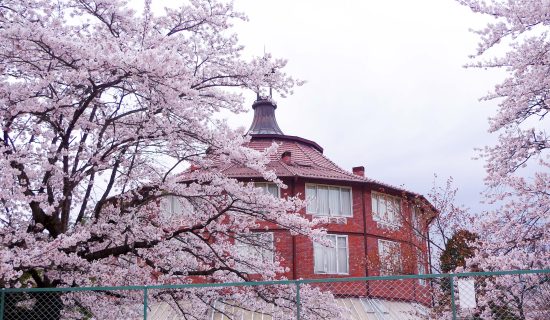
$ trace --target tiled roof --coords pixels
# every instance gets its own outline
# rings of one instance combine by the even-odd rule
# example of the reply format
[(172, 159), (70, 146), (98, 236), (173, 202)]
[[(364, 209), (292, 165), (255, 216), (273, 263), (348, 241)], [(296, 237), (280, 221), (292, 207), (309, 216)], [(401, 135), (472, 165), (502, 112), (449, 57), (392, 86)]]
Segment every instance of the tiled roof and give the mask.
[[(275, 142), (279, 145), (277, 152), (271, 155), (267, 168), (274, 171), (277, 177), (284, 178), (293, 177), (332, 181), (340, 181), (353, 183), (366, 184), (374, 190), (382, 192), (389, 192), (399, 196), (404, 196), (422, 201), (430, 206), (435, 213), (438, 210), (422, 195), (406, 189), (378, 181), (370, 178), (357, 175), (343, 169), (337, 165), (322, 153), (323, 149), (313, 141), (293, 136), (269, 134), (252, 135), (251, 141), (246, 146), (259, 151), (263, 151), (268, 148)], [(261, 174), (257, 171), (237, 163), (230, 164), (218, 162), (214, 160), (213, 167), (217, 168), (224, 174), (229, 177), (241, 179), (252, 178), (261, 178)], [(291, 152), (291, 160), (289, 164), (282, 160), (282, 154), (286, 152)], [(185, 179), (189, 171), (180, 174), (182, 178)]]
[[(423, 196), (400, 187), (394, 186), (365, 177), (354, 174), (341, 168), (329, 159), (323, 155), (323, 150), (317, 143), (299, 137), (284, 135), (277, 123), (275, 115), (276, 104), (269, 98), (258, 96), (252, 107), (254, 111), (254, 118), (248, 133), (252, 137), (247, 147), (262, 151), (271, 146), (274, 142), (279, 145), (277, 153), (270, 156), (270, 161), (267, 167), (275, 172), (278, 177), (294, 177), (323, 180), (344, 181), (348, 182), (369, 184), (373, 189), (382, 191), (386, 190), (395, 193), (406, 193), (408, 197), (413, 197), (422, 200), (426, 200)], [(253, 169), (237, 164), (214, 163), (225, 175), (235, 178), (260, 178), (260, 174)], [(291, 161), (282, 161), (282, 155), (286, 152), (291, 152)]]
[[(278, 177), (294, 177), (325, 180), (342, 181), (360, 183), (366, 183), (379, 190), (392, 191), (396, 193), (405, 193), (410, 197), (414, 197), (431, 205), (424, 196), (406, 189), (354, 174), (341, 168), (328, 158), (322, 153), (323, 149), (315, 142), (298, 137), (283, 135), (260, 134), (258, 135), (252, 135), (252, 139), (247, 146), (256, 150), (262, 151), (271, 146), (274, 141), (279, 145), (277, 153), (270, 156), (270, 161), (267, 167), (275, 172)], [(230, 164), (221, 168), (221, 171), (229, 177), (240, 178), (260, 178), (258, 171), (236, 164)], [(291, 161), (289, 165), (281, 159), (283, 152), (291, 151)]]
[[(325, 157), (315, 144), (306, 140), (288, 136), (267, 137), (265, 136), (256, 136), (248, 143), (248, 147), (253, 149), (262, 151), (271, 146), (273, 141), (279, 145), (277, 153), (270, 156), (270, 162), (267, 167), (272, 170), (280, 177), (296, 177), (358, 182), (367, 182), (368, 179), (358, 176), (339, 167), (329, 159)], [(236, 164), (232, 164), (222, 169), (225, 174), (232, 177), (244, 178), (249, 177), (258, 177), (258, 173), (251, 169)], [(287, 164), (280, 158), (284, 152), (291, 152), (291, 162)]]

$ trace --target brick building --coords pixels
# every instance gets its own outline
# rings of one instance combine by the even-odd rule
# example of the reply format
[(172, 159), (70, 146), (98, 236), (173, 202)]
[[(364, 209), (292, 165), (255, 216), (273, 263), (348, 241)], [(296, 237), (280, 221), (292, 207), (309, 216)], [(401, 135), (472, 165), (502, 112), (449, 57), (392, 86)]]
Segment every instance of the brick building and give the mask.
[[(277, 154), (272, 156), (269, 166), (289, 188), (280, 189), (274, 184), (264, 182), (255, 171), (236, 165), (229, 165), (222, 170), (227, 175), (245, 181), (252, 181), (272, 194), (282, 197), (298, 195), (310, 201), (302, 213), (306, 216), (326, 216), (329, 222), (325, 226), (335, 247), (323, 247), (302, 236), (293, 236), (287, 231), (270, 224), (258, 231), (259, 235), (272, 239), (273, 247), (284, 260), (283, 264), (289, 271), (285, 276), (290, 279), (296, 279), (375, 276), (382, 275), (427, 274), (429, 263), (429, 253), (427, 241), (427, 227), (437, 210), (421, 195), (370, 179), (364, 175), (364, 167), (355, 167), (350, 171), (344, 170), (323, 155), (323, 148), (313, 141), (284, 134), (277, 124), (275, 116), (276, 104), (266, 98), (253, 102), (254, 118), (248, 133), (251, 137), (249, 147), (260, 150), (267, 148), (274, 142), (280, 145)], [(362, 296), (372, 296), (411, 300), (419, 300), (414, 292), (422, 291), (425, 281), (415, 280), (406, 284), (400, 283), (401, 290), (388, 292), (388, 288), (368, 288), (362, 287), (333, 290), (335, 294)]]
[[(323, 155), (323, 148), (313, 141), (295, 136), (285, 135), (279, 127), (275, 117), (276, 104), (269, 98), (259, 99), (253, 103), (254, 117), (248, 133), (251, 137), (248, 147), (262, 151), (274, 142), (279, 145), (277, 154), (272, 155), (268, 165), (286, 185), (287, 189), (281, 189), (275, 184), (264, 181), (256, 171), (236, 164), (226, 165), (220, 168), (226, 175), (252, 183), (277, 197), (297, 196), (308, 200), (308, 205), (300, 213), (307, 217), (323, 217), (327, 219), (326, 227), (330, 241), (335, 245), (328, 247), (313, 242), (304, 236), (292, 236), (289, 231), (270, 223), (262, 223), (255, 232), (264, 246), (259, 247), (236, 243), (241, 250), (251, 250), (261, 259), (273, 259), (275, 251), (282, 259), (282, 266), (289, 270), (283, 276), (289, 279), (308, 279), (418, 274), (425, 274), (429, 271), (428, 225), (438, 212), (422, 195), (367, 178), (363, 166), (358, 166), (347, 172)], [(420, 279), (407, 279), (317, 284), (324, 290), (329, 290), (338, 298), (338, 302), (347, 312), (341, 314), (342, 319), (365, 320), (378, 319), (421, 319), (427, 314), (431, 299), (431, 293), (427, 281)], [(152, 319), (165, 319), (167, 315), (176, 313), (167, 305), (161, 305), (154, 310)], [(266, 315), (243, 312), (238, 319), (272, 318)], [(216, 311), (209, 315), (209, 319), (225, 319), (228, 314)]]

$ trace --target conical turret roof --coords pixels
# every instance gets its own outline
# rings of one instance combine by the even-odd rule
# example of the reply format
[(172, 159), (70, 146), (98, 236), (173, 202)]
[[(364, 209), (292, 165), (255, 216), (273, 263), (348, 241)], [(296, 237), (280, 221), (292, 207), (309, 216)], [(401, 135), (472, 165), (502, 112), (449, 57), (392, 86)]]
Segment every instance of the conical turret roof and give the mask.
[(254, 113), (254, 118), (248, 133), (252, 135), (268, 134), (283, 135), (282, 131), (279, 127), (276, 120), (275, 115), (275, 110), (277, 106), (272, 99), (268, 98), (261, 98), (259, 96), (252, 106)]

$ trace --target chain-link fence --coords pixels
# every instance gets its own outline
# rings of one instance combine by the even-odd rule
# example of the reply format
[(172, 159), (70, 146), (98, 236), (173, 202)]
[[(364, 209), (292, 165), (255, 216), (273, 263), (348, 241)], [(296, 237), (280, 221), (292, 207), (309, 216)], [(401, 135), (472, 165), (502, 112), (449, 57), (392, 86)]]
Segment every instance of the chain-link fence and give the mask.
[(0, 320), (69, 319), (147, 319), (151, 320), (170, 319), (250, 320), (263, 319), (349, 319), (353, 320), (424, 319), (454, 319), (543, 320), (550, 319), (550, 270), (518, 270), (512, 271), (447, 274), (293, 280), (260, 282), (225, 283), (221, 284), (199, 283), (178, 285), (82, 288), (55, 288), (1, 289), (0, 304)]

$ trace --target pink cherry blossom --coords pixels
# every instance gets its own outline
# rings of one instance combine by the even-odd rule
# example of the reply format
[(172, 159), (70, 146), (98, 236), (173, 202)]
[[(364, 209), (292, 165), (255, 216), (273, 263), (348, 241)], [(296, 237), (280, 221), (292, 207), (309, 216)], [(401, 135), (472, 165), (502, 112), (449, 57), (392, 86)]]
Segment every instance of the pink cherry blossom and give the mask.
[[(487, 201), (499, 208), (480, 216), (476, 224), (476, 231), (481, 237), (482, 245), (475, 258), (470, 261), (470, 267), (486, 271), (520, 269), (550, 269), (550, 174), (548, 124), (547, 116), (550, 100), (550, 39), (548, 34), (550, 21), (550, 2), (546, 0), (520, 0), (500, 1), (458, 0), (475, 11), (493, 19), (484, 29), (477, 31), (481, 40), (471, 67), (504, 69), (508, 77), (483, 99), (497, 100), (499, 107), (497, 114), (490, 119), (490, 131), (498, 135), (498, 142), (479, 151), (486, 162)], [(530, 308), (549, 300), (547, 279), (534, 275), (520, 277), (514, 276), (498, 277), (488, 282), (487, 294), (483, 300), (487, 306), (492, 303), (504, 306), (520, 318), (539, 319), (525, 314)]]
[[(242, 145), (248, 140), (241, 131), (232, 131), (218, 116), (219, 111), (243, 112), (242, 90), (255, 90), (267, 84), (281, 95), (290, 94), (297, 82), (283, 72), (285, 61), (266, 55), (248, 60), (241, 56), (242, 47), (231, 28), (233, 21), (246, 18), (229, 4), (211, 0), (193, 0), (177, 9), (167, 9), (161, 16), (153, 13), (147, 0), (143, 12), (136, 12), (124, 0), (70, 0), (48, 1), (5, 0), (0, 3), (0, 187), (0, 287), (30, 286), (35, 287), (112, 286), (207, 282), (230, 282), (251, 280), (249, 269), (261, 280), (276, 279), (283, 271), (278, 258), (273, 261), (261, 261), (236, 250), (235, 237), (246, 237), (262, 220), (272, 222), (291, 232), (319, 239), (323, 231), (316, 228), (317, 223), (298, 215), (304, 203), (296, 198), (276, 199), (251, 185), (224, 176), (214, 164), (234, 162), (254, 169), (267, 180), (282, 184), (273, 174), (265, 169), (266, 155), (274, 151), (276, 146), (259, 153)], [(178, 302), (186, 299), (191, 303), (179, 309), (190, 318), (201, 318), (213, 303), (228, 300), (253, 310), (273, 310), (287, 314), (293, 303), (294, 288), (263, 287), (150, 293), (151, 302), (165, 302), (177, 307)], [(112, 309), (113, 301), (130, 309), (143, 300), (139, 293), (119, 296), (75, 294), (63, 297), (63, 303), (79, 307), (64, 311), (77, 319), (85, 309), (100, 319), (119, 319), (121, 315)], [(316, 301), (303, 308), (304, 316), (330, 312), (329, 303), (318, 290), (305, 288), (302, 299)], [(162, 208), (168, 198), (178, 201), (181, 211), (168, 216)]]

